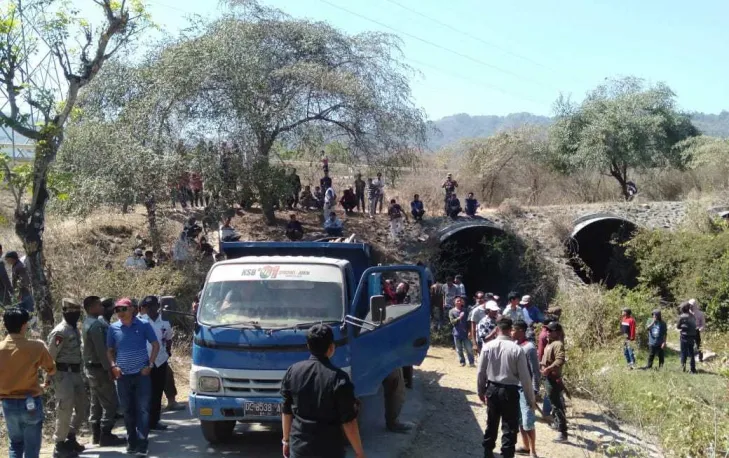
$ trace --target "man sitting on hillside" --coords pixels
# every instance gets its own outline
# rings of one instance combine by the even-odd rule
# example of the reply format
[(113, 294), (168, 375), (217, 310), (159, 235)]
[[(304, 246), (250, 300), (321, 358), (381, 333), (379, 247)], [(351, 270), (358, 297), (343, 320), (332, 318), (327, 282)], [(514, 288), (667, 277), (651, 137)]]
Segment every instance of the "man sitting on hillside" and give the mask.
[(311, 188), (308, 184), (301, 193), (299, 200), (301, 207), (305, 209), (318, 208), (318, 204), (316, 199), (311, 191)]
[(343, 236), (343, 225), (342, 220), (338, 219), (335, 212), (330, 212), (329, 217), (324, 224), (324, 228), (326, 232), (329, 236)]
[(451, 219), (457, 219), (458, 215), (462, 210), (461, 206), (460, 201), (455, 193), (452, 193), (449, 199), (446, 204), (448, 215)]
[(423, 203), (420, 199), (418, 194), (415, 194), (412, 202), (411, 203), (411, 212), (413, 216), (415, 221), (422, 221), (423, 216), (425, 212), (424, 208)]
[(471, 217), (475, 217), (477, 210), (480, 205), (476, 198), (474, 197), (474, 193), (470, 192), (465, 200), (466, 207), (465, 212), (467, 216)]
[(351, 214), (357, 206), (357, 198), (354, 193), (353, 189), (350, 187), (349, 189), (345, 189), (341, 198), (340, 203), (344, 209), (347, 214)]
[(289, 222), (286, 229), (286, 235), (289, 240), (295, 241), (303, 239), (304, 230), (302, 224), (297, 219), (295, 213), (291, 213)]

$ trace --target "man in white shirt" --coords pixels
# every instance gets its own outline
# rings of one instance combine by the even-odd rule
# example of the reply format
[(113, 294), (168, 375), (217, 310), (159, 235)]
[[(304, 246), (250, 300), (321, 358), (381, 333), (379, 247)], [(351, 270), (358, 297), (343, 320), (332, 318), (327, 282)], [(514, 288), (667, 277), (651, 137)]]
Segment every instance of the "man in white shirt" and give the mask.
[(329, 187), (325, 192), (324, 199), (324, 205), (323, 210), (324, 218), (326, 219), (335, 207), (337, 201), (337, 197), (333, 187)]
[(382, 172), (377, 172), (377, 178), (372, 181), (373, 186), (374, 186), (378, 189), (378, 193), (377, 200), (375, 203), (375, 208), (376, 210), (379, 203), (379, 208), (378, 213), (382, 213), (382, 208), (384, 197), (384, 187), (385, 185), (384, 180), (382, 177)]
[[(141, 301), (139, 318), (144, 321), (147, 321), (153, 328), (160, 344), (159, 351), (155, 360), (150, 374), (151, 384), (152, 385), (149, 416), (149, 424), (151, 430), (163, 430), (167, 429), (167, 425), (160, 423), (161, 407), (161, 402), (168, 371), (168, 361), (171, 348), (173, 333), (169, 322), (163, 320), (159, 312), (160, 305), (157, 296), (147, 296)], [(151, 353), (151, 345), (148, 344), (148, 353)]]
[(145, 262), (143, 257), (144, 255), (143, 250), (139, 248), (134, 250), (133, 254), (126, 259), (125, 264), (125, 268), (133, 270), (146, 270), (147, 268), (146, 262)]

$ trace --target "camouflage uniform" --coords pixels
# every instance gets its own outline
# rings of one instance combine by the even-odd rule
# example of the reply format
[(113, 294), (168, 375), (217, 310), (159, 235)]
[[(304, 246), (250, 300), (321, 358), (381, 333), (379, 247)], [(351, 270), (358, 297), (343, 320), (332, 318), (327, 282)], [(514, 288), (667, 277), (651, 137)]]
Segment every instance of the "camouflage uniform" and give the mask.
[[(64, 319), (50, 333), (48, 343), (49, 351), (57, 366), (57, 373), (52, 378), (56, 399), (56, 426), (54, 436), (56, 447), (54, 451), (54, 457), (63, 457), (76, 456), (76, 452), (82, 451), (83, 447), (76, 440), (76, 432), (81, 428), (88, 409), (88, 401), (82, 371), (82, 343), (80, 334), (77, 328), (70, 325)], [(63, 312), (81, 312), (81, 306), (75, 301), (70, 299), (63, 299)]]

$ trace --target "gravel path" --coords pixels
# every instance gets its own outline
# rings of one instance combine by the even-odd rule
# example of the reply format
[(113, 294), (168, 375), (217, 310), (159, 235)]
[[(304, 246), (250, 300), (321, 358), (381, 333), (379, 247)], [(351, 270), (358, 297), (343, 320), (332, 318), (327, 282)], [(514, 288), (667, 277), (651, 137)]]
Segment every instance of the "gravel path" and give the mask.
[[(420, 458), (426, 456), (437, 456), (441, 458), (472, 457), (483, 456), (482, 439), (486, 416), (486, 410), (476, 395), (476, 369), (459, 366), (454, 349), (440, 347), (430, 348), (429, 355), (416, 373), (416, 377), (420, 377), (423, 385), (426, 412), (412, 447), (404, 454), (403, 458)], [(568, 400), (568, 421), (570, 425), (570, 444), (556, 444), (551, 441), (558, 435), (545, 422), (537, 421), (537, 451), (540, 457), (553, 458), (578, 458), (604, 456), (662, 456), (653, 445), (641, 440), (631, 429), (606, 418), (598, 404), (581, 399)]]

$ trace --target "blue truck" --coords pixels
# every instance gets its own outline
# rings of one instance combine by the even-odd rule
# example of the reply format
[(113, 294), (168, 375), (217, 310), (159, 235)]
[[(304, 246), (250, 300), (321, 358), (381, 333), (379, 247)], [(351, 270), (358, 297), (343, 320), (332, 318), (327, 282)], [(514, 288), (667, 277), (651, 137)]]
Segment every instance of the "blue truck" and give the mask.
[(399, 367), (418, 365), (424, 360), (430, 344), (430, 308), (427, 279), (422, 267), (411, 265), (374, 266), (369, 245), (364, 243), (318, 241), (314, 242), (220, 242), (220, 251), (227, 259), (215, 263), (208, 273), (197, 311), (193, 344), (189, 404), (191, 414), (199, 419), (204, 437), (211, 443), (225, 442), (233, 435), (236, 423), (280, 423), (280, 383), (287, 369), (293, 364), (310, 357), (306, 345), (306, 330), (315, 323), (326, 323), (333, 327), (336, 347), (332, 362), (350, 374), (358, 397), (365, 399), (378, 393), (385, 378)]

